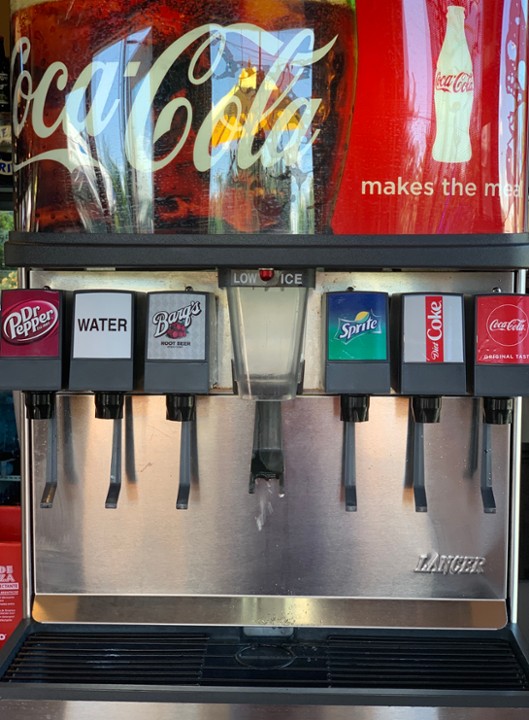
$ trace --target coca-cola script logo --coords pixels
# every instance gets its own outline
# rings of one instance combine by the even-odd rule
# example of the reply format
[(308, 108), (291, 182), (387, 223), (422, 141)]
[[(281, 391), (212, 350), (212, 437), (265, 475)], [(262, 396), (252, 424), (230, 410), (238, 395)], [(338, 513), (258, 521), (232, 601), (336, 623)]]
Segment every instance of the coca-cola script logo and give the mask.
[(2, 325), (2, 336), (9, 343), (18, 345), (31, 343), (50, 334), (58, 324), (58, 310), (53, 304), (44, 300), (29, 300), (20, 303), (12, 308), (4, 319)]
[(489, 337), (497, 344), (506, 347), (512, 347), (520, 344), (527, 337), (529, 330), (529, 320), (523, 309), (518, 306), (510, 304), (504, 304), (492, 310), (487, 319), (486, 326)]
[(435, 90), (450, 93), (464, 93), (473, 92), (474, 88), (474, 78), (473, 73), (462, 72), (455, 74), (443, 74), (437, 71), (435, 78)]
[[(244, 107), (234, 88), (229, 88), (222, 98), (214, 103), (198, 129), (193, 146), (193, 161), (198, 172), (210, 171), (236, 145), (235, 160), (239, 168), (247, 169), (259, 162), (265, 167), (271, 167), (281, 160), (288, 166), (296, 165), (299, 157), (310, 149), (319, 132), (311, 127), (322, 102), (321, 98), (293, 97), (292, 90), (308, 69), (327, 55), (337, 40), (338, 35), (321, 48), (313, 49), (315, 31), (305, 27), (283, 39), (254, 24), (240, 23), (224, 26), (208, 23), (187, 32), (166, 48), (142, 76), (141, 62), (132, 61), (125, 65), (114, 61), (94, 60), (83, 69), (70, 87), (71, 74), (64, 62), (55, 61), (46, 68), (39, 68), (40, 82), (36, 81), (29, 70), (31, 43), (28, 37), (20, 37), (13, 50), (13, 57), (21, 63), (20, 72), (15, 78), (13, 91), (19, 105), (12, 114), (14, 135), (19, 138), (28, 121), (38, 137), (47, 138), (62, 132), (64, 140), (53, 141), (53, 149), (30, 157), (15, 166), (16, 170), (41, 160), (54, 160), (72, 171), (79, 167), (98, 167), (109, 180), (111, 171), (91, 154), (87, 136), (98, 137), (111, 124), (122, 118), (124, 130), (123, 146), (128, 163), (138, 171), (153, 173), (170, 164), (183, 149), (196, 122), (197, 109), (176, 87), (171, 101), (155, 111), (156, 100), (174, 65), (187, 63), (187, 79), (192, 86), (200, 86), (215, 79), (215, 73), (223, 57), (229, 53), (227, 35), (236, 36), (241, 47), (251, 41), (256, 45), (257, 53), (271, 57), (270, 66), (258, 87), (249, 108)], [(155, 146), (170, 130), (176, 116), (183, 114), (181, 137), (164, 157), (155, 160)], [(49, 125), (49, 96), (56, 97), (57, 91), (63, 96), (62, 108)], [(130, 101), (127, 93), (117, 90), (131, 78), (139, 78), (130, 109), (124, 104)], [(265, 140), (257, 146), (255, 140), (263, 126), (269, 128)], [(225, 142), (214, 142), (220, 125), (228, 136)], [(203, 53), (212, 54), (205, 71), (201, 62)], [(288, 130), (288, 143), (282, 141)]]

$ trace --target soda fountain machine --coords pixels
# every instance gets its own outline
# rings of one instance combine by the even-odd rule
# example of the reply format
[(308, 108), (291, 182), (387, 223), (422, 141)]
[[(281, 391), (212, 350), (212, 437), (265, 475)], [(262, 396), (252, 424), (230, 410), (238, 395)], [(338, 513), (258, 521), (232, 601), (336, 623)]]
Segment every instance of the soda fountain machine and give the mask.
[[(46, 420), (22, 423), (24, 564), (24, 619), (0, 653), (0, 716), (15, 720), (107, 718), (261, 718), (387, 720), (523, 720), (529, 708), (529, 650), (518, 602), (521, 396), (529, 394), (525, 286), (529, 255), (526, 203), (527, 2), (291, 0), (233, 2), (12, 0), (16, 228), (6, 246), (6, 259), (20, 270), (16, 308), (4, 294), (0, 312), (2, 388), (54, 393), (54, 433)], [(12, 315), (49, 294), (63, 299), (60, 344), (50, 323), (18, 332)]]

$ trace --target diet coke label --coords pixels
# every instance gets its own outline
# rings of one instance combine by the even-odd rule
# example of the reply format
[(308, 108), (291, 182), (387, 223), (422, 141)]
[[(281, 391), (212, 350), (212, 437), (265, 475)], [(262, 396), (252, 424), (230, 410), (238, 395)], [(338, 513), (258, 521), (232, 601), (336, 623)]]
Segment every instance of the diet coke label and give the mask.
[(525, 296), (505, 295), (495, 296), (484, 296), (476, 298), (476, 359), (478, 363), (491, 364), (529, 364), (529, 298)]
[(432, 295), (416, 294), (404, 295), (403, 306), (403, 362), (408, 363), (464, 363), (464, 340), (463, 299), (461, 295), (443, 294)]
[(444, 362), (444, 331), (443, 308), (443, 300), (442, 296), (426, 296), (425, 301), (426, 325), (426, 362)]
[(18, 356), (57, 357), (59, 353), (59, 318), (60, 296), (58, 291), (8, 290), (2, 293), (1, 324), (0, 356)]

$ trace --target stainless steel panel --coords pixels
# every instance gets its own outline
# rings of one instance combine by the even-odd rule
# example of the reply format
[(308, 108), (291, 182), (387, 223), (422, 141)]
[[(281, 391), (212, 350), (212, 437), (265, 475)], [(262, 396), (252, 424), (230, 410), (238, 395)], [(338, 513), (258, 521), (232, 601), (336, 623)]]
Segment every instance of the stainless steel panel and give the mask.
[(202, 596), (182, 597), (63, 595), (42, 595), (35, 598), (33, 613), (35, 620), (44, 623), (65, 623), (191, 625), (220, 625), (254, 627), (311, 627), (342, 628), (346, 627), (379, 628), (395, 627), (413, 629), (430, 627), (447, 630), (458, 629), (497, 629), (505, 626), (507, 622), (506, 603), (499, 600), (425, 600), (288, 597), (206, 597)]
[(0, 715), (7, 720), (92, 720), (99, 717), (108, 720), (194, 720), (314, 720), (409, 720), (526, 720), (528, 708), (400, 707), (375, 707), (292, 705), (197, 704), (193, 703), (172, 704), (143, 702), (139, 703), (60, 701), (0, 701)]
[[(406, 475), (407, 399), (373, 398), (369, 422), (357, 427), (358, 512), (345, 513), (340, 477), (342, 430), (337, 401), (331, 398), (304, 398), (286, 403), (283, 412), (287, 494), (281, 499), (274, 484), (260, 483), (256, 495), (248, 494), (248, 476), (252, 443), (254, 404), (231, 397), (199, 398), (198, 419), (200, 483), (192, 488), (188, 511), (175, 510), (179, 464), (179, 424), (166, 421), (162, 397), (133, 397), (133, 425), (125, 452), (126, 479), (116, 511), (104, 509), (110, 470), (112, 423), (93, 419), (93, 398), (87, 395), (61, 398), (58, 403), (60, 426), (59, 485), (53, 508), (41, 509), (38, 503), (45, 484), (46, 423), (34, 423), (35, 467), (34, 471), (35, 589), (38, 594), (280, 595), (289, 596), (500, 599), (506, 596), (506, 526), (508, 514), (508, 427), (493, 427), (496, 514), (483, 514), (478, 471), (471, 476), (469, 464), (472, 400), (445, 399), (441, 424), (425, 427), (428, 513), (417, 513)], [(485, 558), (484, 573), (415, 573), (421, 555), (432, 553)]]
[[(161, 597), (182, 598), (182, 611), (199, 599), (233, 598), (233, 604), (217, 602), (215, 623), (231, 623), (238, 608), (237, 624), (244, 624), (244, 608), (269, 598), (304, 603), (306, 598), (353, 598), (362, 624), (380, 626), (379, 606), (370, 599), (419, 601), (444, 600), (469, 605), (464, 614), (473, 628), (472, 608), (484, 607), (474, 600), (503, 601), (507, 594), (509, 487), (509, 427), (493, 427), (493, 467), (497, 514), (483, 514), (478, 474), (472, 454), (477, 429), (472, 398), (444, 399), (442, 423), (425, 427), (428, 514), (415, 512), (406, 459), (408, 400), (394, 397), (372, 399), (370, 422), (357, 426), (358, 513), (345, 513), (341, 484), (342, 427), (337, 399), (321, 396), (321, 292), (352, 286), (396, 292), (429, 290), (488, 292), (495, 286), (512, 291), (511, 273), (389, 273), (318, 274), (318, 288), (310, 297), (305, 355), (307, 396), (283, 404), (283, 421), (287, 495), (279, 497), (275, 485), (261, 482), (255, 495), (247, 494), (255, 404), (225, 394), (198, 399), (199, 483), (192, 487), (189, 510), (175, 510), (179, 464), (179, 426), (166, 421), (163, 397), (134, 396), (128, 420), (124, 455), (125, 479), (117, 511), (103, 508), (109, 481), (112, 424), (94, 419), (91, 395), (61, 396), (58, 402), (59, 432), (59, 487), (53, 508), (40, 510), (39, 501), (45, 482), (46, 430), (43, 423), (33, 423), (34, 570), (36, 595), (79, 595), (83, 607), (97, 608), (98, 622), (114, 622), (120, 597), (140, 596), (155, 609)], [(224, 296), (216, 287), (216, 273), (90, 273), (32, 273), (32, 284), (66, 288), (84, 287), (153, 290), (191, 286), (196, 290), (214, 291), (218, 297), (219, 394), (231, 389), (229, 324)], [(483, 572), (418, 572), (421, 556), (437, 555), (484, 558)], [(430, 626), (439, 611), (420, 607), (411, 626)], [(309, 624), (335, 624), (316, 602), (317, 611)], [(98, 604), (99, 595), (117, 599), (109, 603), (106, 620)], [(265, 621), (275, 625), (274, 604), (269, 603)], [(407, 614), (398, 612), (393, 617), (408, 626)], [(504, 605), (493, 617), (505, 619)], [(351, 609), (340, 614), (340, 625)], [(45, 607), (37, 599), (36, 612)]]

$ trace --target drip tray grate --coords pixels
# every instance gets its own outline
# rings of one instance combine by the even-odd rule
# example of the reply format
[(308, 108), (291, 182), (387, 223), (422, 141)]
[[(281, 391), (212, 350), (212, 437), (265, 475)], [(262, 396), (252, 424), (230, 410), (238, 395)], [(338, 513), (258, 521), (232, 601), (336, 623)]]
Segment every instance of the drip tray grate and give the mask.
[(474, 639), (403, 637), (329, 636), (322, 642), (309, 642), (269, 640), (261, 642), (221, 641), (207, 634), (111, 632), (37, 632), (28, 636), (1, 679), (2, 683), (115, 685), (232, 687), (359, 688), (459, 691), (529, 691), (528, 677), (513, 646), (505, 639)]

